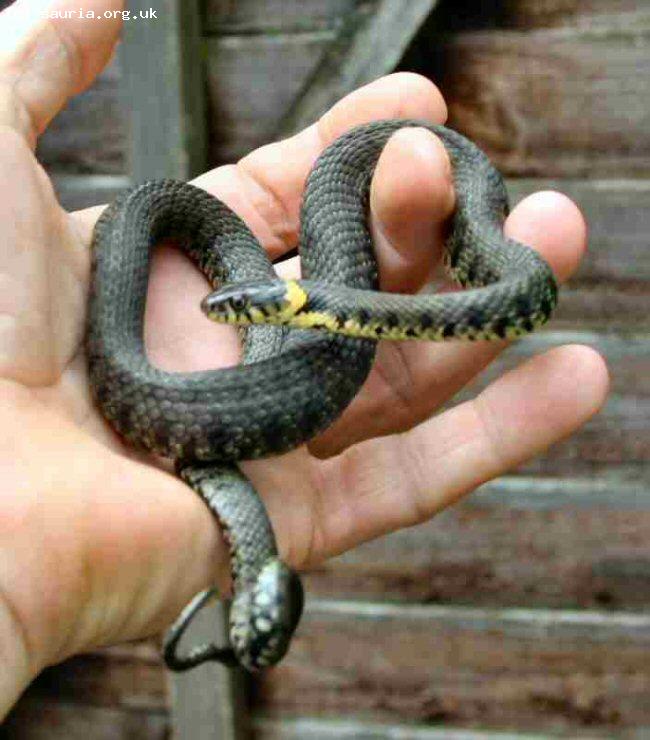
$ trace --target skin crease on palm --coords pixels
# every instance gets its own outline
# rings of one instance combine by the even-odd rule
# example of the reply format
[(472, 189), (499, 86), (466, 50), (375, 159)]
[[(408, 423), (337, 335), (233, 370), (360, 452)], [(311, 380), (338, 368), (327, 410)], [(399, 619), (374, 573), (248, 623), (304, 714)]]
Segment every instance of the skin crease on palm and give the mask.
[[(110, 431), (90, 402), (85, 373), (83, 338), (92, 228), (101, 208), (67, 214), (57, 202), (48, 178), (33, 156), (35, 141), (70, 97), (88, 87), (110, 57), (120, 29), (120, 21), (45, 20), (38, 9), (78, 9), (78, 2), (18, 2), (0, 15), (0, 230), (0, 405), (0, 463), (2, 487), (0, 525), (0, 717), (41, 668), (79, 651), (155, 633), (165, 627), (196, 592), (214, 581), (228, 587), (227, 550), (207, 509), (185, 485), (148, 459), (136, 456)], [(342, 419), (312, 444), (279, 458), (241, 465), (265, 499), (284, 559), (299, 570), (386, 532), (426, 520), (485, 481), (505, 473), (578, 428), (601, 407), (609, 380), (604, 362), (593, 350), (580, 346), (558, 347), (530, 360), (493, 383), (475, 399), (435, 416), (436, 409), (485, 367), (505, 347), (504, 343), (453, 344), (401, 343), (381, 346), (371, 377)], [(396, 74), (378, 80), (343, 99), (319, 121), (291, 139), (256, 150), (237, 164), (209, 171), (195, 182), (227, 203), (243, 217), (275, 259), (297, 245), (299, 197), (307, 174), (322, 147), (356, 124), (385, 117), (419, 118), (442, 123), (447, 110), (433, 83), (414, 74)], [(397, 133), (383, 154), (372, 186), (371, 211), (384, 290), (414, 291), (423, 283), (439, 256), (446, 220), (454, 206), (449, 164), (441, 144), (421, 129)], [(191, 370), (235, 363), (239, 352), (234, 331), (205, 321), (198, 307), (207, 287), (198, 271), (174, 249), (164, 245), (155, 256), (147, 308), (146, 343), (153, 362), (168, 370)], [(574, 272), (586, 247), (586, 228), (578, 209), (562, 195), (546, 192), (529, 197), (514, 210), (507, 223), (508, 234), (540, 250), (563, 282)], [(87, 0), (83, 7), (98, 14), (121, 7), (118, 2)], [(286, 262), (282, 271), (297, 272), (297, 263)]]

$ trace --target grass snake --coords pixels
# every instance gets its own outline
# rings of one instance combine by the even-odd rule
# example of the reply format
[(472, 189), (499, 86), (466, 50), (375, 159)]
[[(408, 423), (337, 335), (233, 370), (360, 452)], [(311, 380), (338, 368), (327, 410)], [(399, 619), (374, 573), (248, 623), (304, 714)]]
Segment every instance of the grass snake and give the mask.
[[(175, 460), (177, 473), (202, 497), (221, 526), (230, 548), (233, 585), (228, 646), (202, 645), (180, 656), (177, 645), (189, 621), (214, 593), (212, 589), (198, 595), (177, 620), (165, 639), (164, 656), (169, 667), (180, 671), (210, 659), (255, 670), (277, 663), (285, 653), (302, 612), (303, 594), (298, 576), (279, 559), (273, 532), (261, 499), (237, 467), (237, 461), (282, 453), (302, 444), (329, 426), (354, 397), (370, 371), (378, 339), (492, 339), (519, 336), (546, 322), (557, 301), (557, 286), (550, 267), (535, 251), (502, 235), (509, 202), (501, 176), (477, 147), (451, 129), (418, 121), (388, 120), (359, 126), (336, 140), (319, 158), (307, 181), (301, 213), (301, 280), (280, 281), (260, 244), (242, 220), (223, 203), (192, 185), (170, 180), (149, 181), (120, 196), (101, 216), (94, 231), (87, 350), (90, 384), (98, 408), (115, 430), (133, 445)], [(445, 244), (445, 262), (453, 278), (468, 290), (442, 294), (397, 295), (377, 292), (378, 270), (367, 222), (370, 184), (379, 157), (389, 137), (401, 127), (424, 127), (441, 138), (451, 161), (457, 203)], [(167, 373), (149, 364), (143, 342), (143, 324), (151, 251), (158, 242), (173, 237), (204, 274), (215, 291), (201, 305), (208, 317), (227, 323), (246, 324), (242, 364), (236, 367), (189, 373)]]

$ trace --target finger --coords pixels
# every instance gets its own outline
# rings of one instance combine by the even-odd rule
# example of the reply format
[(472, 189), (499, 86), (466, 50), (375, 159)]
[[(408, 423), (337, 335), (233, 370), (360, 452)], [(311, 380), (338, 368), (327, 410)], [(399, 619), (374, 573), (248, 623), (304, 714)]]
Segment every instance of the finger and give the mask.
[(505, 234), (512, 238), (537, 249), (550, 265), (560, 284), (566, 282), (577, 269), (586, 252), (588, 232), (584, 217), (575, 203), (562, 193), (551, 191), (540, 191), (522, 200), (513, 210), (505, 224)]
[[(425, 129), (408, 128), (399, 131), (390, 138), (379, 160), (371, 189), (370, 207), (373, 242), (379, 265), (381, 289), (387, 291), (415, 292), (426, 282), (433, 268), (439, 261), (446, 223), (453, 209), (455, 199), (449, 160), (443, 145), (437, 137)], [(292, 259), (277, 265), (278, 273), (285, 278), (299, 276), (299, 265)], [(394, 176), (403, 172), (409, 172), (408, 178)]]
[[(351, 406), (338, 421), (309, 446), (311, 451), (320, 456), (332, 455), (361, 440), (405, 430), (429, 417), (435, 410), (463, 387), (508, 345), (502, 341), (470, 343), (380, 342), (377, 359), (370, 377)], [(587, 233), (584, 219), (576, 205), (565, 196), (558, 193), (540, 192), (525, 199), (515, 208), (506, 223), (505, 231), (508, 235), (533, 247), (549, 262), (560, 282), (567, 280), (577, 267), (586, 249)]]
[(485, 482), (511, 470), (573, 432), (597, 412), (606, 399), (609, 379), (604, 360), (591, 348), (575, 345), (557, 348), (530, 360), (493, 383), (475, 399), (451, 409), (404, 434), (367, 441), (348, 450), (340, 456), (321, 463), (320, 496), (322, 500), (311, 560), (316, 562), (394, 529), (413, 525), (426, 520)]
[[(0, 39), (4, 40), (0, 48), (0, 125), (7, 125), (20, 132), (33, 149), (37, 137), (69, 99), (89, 86), (111, 56), (121, 25), (121, 17), (118, 12), (124, 3), (105, 0), (87, 0), (81, 10), (77, 1), (18, 0), (0, 15)], [(105, 18), (104, 11), (115, 11)]]
[(397, 132), (390, 139), (379, 160), (371, 188), (370, 209), (375, 252), (379, 263), (380, 284), (381, 290), (414, 293), (426, 282), (440, 257), (446, 223), (453, 210), (455, 201), (450, 162), (442, 142), (430, 132), (424, 129), (407, 128)]
[(424, 77), (409, 73), (397, 73), (379, 79), (355, 91), (340, 101), (315, 124), (287, 139), (258, 149), (241, 160), (237, 165), (221, 167), (200, 177), (195, 183), (222, 199), (242, 217), (274, 258), (295, 247), (298, 242), (300, 205), (306, 179), (320, 153), (340, 135), (357, 125), (374, 120), (396, 117), (419, 118), (433, 123), (442, 122), (446, 116), (446, 106), (437, 88)]

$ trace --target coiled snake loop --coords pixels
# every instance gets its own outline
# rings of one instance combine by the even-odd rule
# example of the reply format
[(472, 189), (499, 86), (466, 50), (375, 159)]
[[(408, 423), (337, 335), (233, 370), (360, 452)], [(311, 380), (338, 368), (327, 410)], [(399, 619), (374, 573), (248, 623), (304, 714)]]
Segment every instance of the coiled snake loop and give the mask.
[[(147, 182), (119, 198), (100, 218), (95, 229), (87, 346), (90, 383), (98, 407), (116, 431), (134, 445), (175, 460), (178, 473), (201, 496), (220, 523), (230, 545), (234, 595), (230, 611), (230, 645), (222, 648), (208, 644), (179, 657), (176, 647), (188, 622), (210, 595), (200, 595), (181, 616), (166, 640), (165, 657), (169, 666), (179, 671), (210, 659), (255, 670), (275, 663), (284, 655), (301, 614), (303, 599), (299, 578), (279, 560), (273, 533), (261, 499), (236, 466), (237, 461), (282, 453), (300, 445), (329, 426), (354, 397), (371, 368), (377, 339), (487, 339), (519, 336), (546, 322), (555, 305), (558, 291), (551, 269), (533, 250), (504, 237), (502, 227), (508, 207), (503, 180), (481, 151), (453, 130), (416, 121), (389, 120), (364, 125), (342, 136), (322, 154), (309, 178), (303, 202), (300, 245), (303, 280), (280, 282), (260, 245), (244, 223), (221, 202), (191, 185), (168, 180)], [(452, 164), (457, 203), (446, 245), (446, 262), (454, 278), (470, 290), (438, 295), (399, 296), (377, 292), (377, 265), (366, 221), (370, 183), (380, 153), (392, 133), (406, 126), (422, 126), (442, 139)], [(246, 330), (242, 366), (195, 373), (166, 373), (148, 363), (143, 344), (143, 320), (151, 250), (158, 241), (173, 236), (217, 291), (204, 300), (202, 308), (214, 320), (255, 325)]]

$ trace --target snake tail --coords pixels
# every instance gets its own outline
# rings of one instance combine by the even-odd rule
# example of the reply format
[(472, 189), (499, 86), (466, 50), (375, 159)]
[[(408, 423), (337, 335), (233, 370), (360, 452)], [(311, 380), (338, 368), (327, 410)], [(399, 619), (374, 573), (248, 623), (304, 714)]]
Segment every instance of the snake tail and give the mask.
[[(193, 648), (184, 656), (178, 654), (178, 646), (187, 627), (198, 611), (216, 596), (216, 589), (209, 589), (198, 595), (184, 610), (168, 632), (164, 642), (163, 656), (168, 667), (176, 671), (187, 670), (207, 661), (217, 661), (229, 666), (241, 665), (252, 672), (274, 665), (284, 656), (301, 615), (304, 601), (303, 590), (299, 577), (279, 559), (274, 535), (260, 498), (252, 485), (235, 466), (217, 465), (180, 465), (178, 471), (181, 478), (199, 494), (217, 520), (231, 553), (231, 571), (234, 597), (230, 605), (229, 622), (229, 646), (224, 647), (208, 644)], [(235, 510), (229, 503), (234, 494), (239, 504)]]

